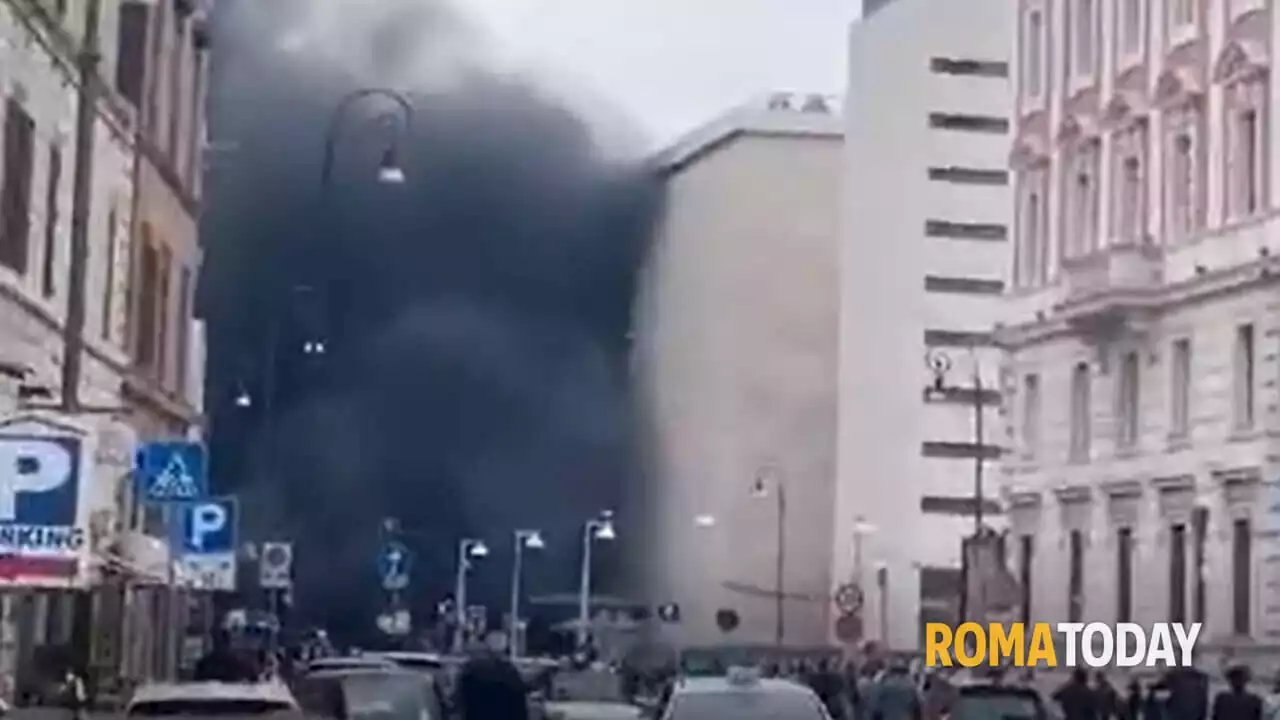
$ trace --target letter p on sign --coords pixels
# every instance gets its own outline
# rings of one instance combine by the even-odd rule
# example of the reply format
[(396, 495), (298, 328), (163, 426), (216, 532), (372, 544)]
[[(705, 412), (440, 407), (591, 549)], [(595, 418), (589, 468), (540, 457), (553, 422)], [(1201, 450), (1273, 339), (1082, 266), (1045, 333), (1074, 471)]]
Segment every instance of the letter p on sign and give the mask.
[(220, 505), (209, 502), (195, 506), (192, 510), (189, 533), (189, 541), (192, 548), (198, 551), (204, 551), (207, 537), (220, 532), (225, 528), (228, 521), (227, 510)]
[(57, 442), (33, 437), (0, 439), (0, 521), (16, 521), (16, 503), (19, 493), (41, 493), (53, 490), (71, 480), (73, 459), (67, 446)]

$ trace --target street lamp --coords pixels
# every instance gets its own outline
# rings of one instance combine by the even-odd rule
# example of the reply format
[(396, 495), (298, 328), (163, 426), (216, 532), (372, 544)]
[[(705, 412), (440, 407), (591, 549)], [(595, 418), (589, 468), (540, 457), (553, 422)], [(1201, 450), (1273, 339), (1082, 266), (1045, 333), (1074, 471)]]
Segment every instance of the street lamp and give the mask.
[(617, 538), (611, 510), (605, 510), (596, 518), (590, 519), (585, 523), (582, 541), (583, 547), (580, 579), (578, 624), (576, 636), (578, 649), (586, 648), (588, 637), (588, 625), (590, 618), (590, 598), (592, 582), (592, 550), (596, 540), (611, 541)]
[(717, 520), (713, 515), (707, 514), (700, 514), (694, 517), (694, 523), (695, 527), (706, 529), (713, 528), (717, 524)]
[(336, 149), (342, 127), (350, 109), (363, 100), (378, 97), (392, 101), (398, 113), (400, 121), (394, 125), (395, 133), (383, 152), (376, 176), (379, 183), (399, 185), (405, 182), (405, 174), (398, 161), (400, 143), (410, 130), (414, 113), (412, 105), (405, 96), (394, 90), (383, 88), (368, 88), (352, 92), (341, 100), (334, 110), (326, 136), (321, 171), (321, 188), (326, 196), (331, 185), (336, 159)]
[(511, 582), (510, 615), (510, 634), (509, 651), (512, 658), (518, 657), (520, 652), (519, 644), (520, 606), (524, 549), (541, 550), (545, 548), (545, 543), (539, 531), (535, 530), (518, 530), (514, 530), (514, 553)]
[[(941, 351), (931, 350), (925, 353), (925, 365), (933, 376), (932, 382), (925, 390), (925, 401), (943, 401), (969, 396), (973, 417), (974, 436), (973, 441), (975, 447), (973, 473), (974, 529), (972, 542), (975, 549), (984, 536), (984, 502), (985, 433), (984, 429), (986, 393), (982, 378), (981, 367), (976, 348), (970, 348), (971, 362), (971, 386), (967, 388), (947, 385), (947, 376), (953, 365), (951, 358)], [(985, 585), (970, 578), (969, 559), (969, 542), (962, 538), (962, 586), (959, 611), (961, 619), (967, 618), (973, 609), (968, 607), (970, 584), (974, 585), (980, 595), (985, 592)], [(980, 613), (986, 613), (984, 607), (978, 610), (980, 620), (985, 622)]]
[(483, 540), (472, 538), (463, 538), (458, 544), (457, 569), (455, 583), (455, 609), (457, 625), (454, 642), (454, 652), (461, 652), (464, 648), (467, 605), (467, 580), (473, 559), (486, 557), (490, 552)]
[(785, 606), (786, 541), (785, 537), (787, 508), (785, 479), (772, 468), (765, 468), (758, 472), (751, 489), (751, 496), (758, 499), (774, 498), (776, 503), (775, 585), (774, 589), (775, 609), (775, 645), (781, 648), (785, 640)]

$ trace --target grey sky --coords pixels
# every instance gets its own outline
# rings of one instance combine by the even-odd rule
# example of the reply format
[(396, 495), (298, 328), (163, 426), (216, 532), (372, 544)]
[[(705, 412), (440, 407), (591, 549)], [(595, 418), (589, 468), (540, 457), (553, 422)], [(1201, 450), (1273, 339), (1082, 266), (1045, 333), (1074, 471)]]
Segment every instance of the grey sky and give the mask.
[(489, 32), (515, 65), (537, 65), (601, 98), (640, 123), (651, 141), (663, 142), (755, 95), (774, 90), (841, 92), (843, 87), (847, 28), (861, 4), (859, 0), (467, 0), (458, 4)]

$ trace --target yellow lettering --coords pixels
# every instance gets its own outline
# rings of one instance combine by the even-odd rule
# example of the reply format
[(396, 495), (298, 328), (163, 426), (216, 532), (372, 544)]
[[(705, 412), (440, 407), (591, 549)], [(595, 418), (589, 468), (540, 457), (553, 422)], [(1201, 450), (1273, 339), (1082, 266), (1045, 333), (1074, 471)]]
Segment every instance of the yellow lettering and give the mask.
[(988, 631), (989, 644), (988, 657), (990, 666), (995, 667), (999, 665), (1002, 658), (1013, 657), (1013, 663), (1015, 667), (1022, 667), (1025, 662), (1025, 645), (1023, 624), (1018, 623), (1013, 625), (1008, 631), (1002, 623), (990, 623)]
[[(956, 630), (954, 638), (954, 652), (961, 666), (968, 668), (972, 668), (982, 664), (986, 649), (986, 643), (985, 632), (980, 624), (972, 622), (965, 622)], [(972, 636), (973, 641), (972, 654), (966, 640), (966, 636)]]
[(953, 640), (951, 627), (943, 623), (926, 623), (926, 664), (930, 667), (941, 665), (950, 668), (953, 664), (949, 649)]
[(1046, 660), (1046, 667), (1056, 667), (1058, 663), (1056, 656), (1056, 650), (1053, 644), (1049, 625), (1045, 623), (1036, 623), (1033, 632), (1025, 664), (1029, 667), (1038, 667), (1041, 660)]

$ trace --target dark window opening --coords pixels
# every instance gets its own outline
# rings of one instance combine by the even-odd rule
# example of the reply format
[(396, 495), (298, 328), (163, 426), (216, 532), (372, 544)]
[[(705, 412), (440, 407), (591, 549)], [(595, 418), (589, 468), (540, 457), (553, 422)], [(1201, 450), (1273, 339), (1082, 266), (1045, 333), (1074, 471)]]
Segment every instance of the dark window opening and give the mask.
[(1186, 551), (1187, 529), (1185, 524), (1174, 524), (1170, 530), (1169, 581), (1169, 621), (1177, 623), (1185, 623), (1187, 619), (1186, 585), (1187, 577), (1187, 562)]
[(1032, 612), (1032, 592), (1034, 557), (1034, 537), (1030, 535), (1023, 535), (1020, 539), (1020, 560), (1019, 578), (1021, 595), (1020, 602), (1020, 615), (1023, 623), (1030, 623)]
[(115, 81), (116, 89), (137, 108), (141, 107), (146, 64), (146, 46), (147, 30), (150, 19), (149, 9), (145, 4), (129, 2), (121, 5), (119, 12), (119, 37), (117, 51), (116, 74)]
[(113, 319), (115, 304), (117, 247), (118, 239), (117, 225), (119, 220), (117, 208), (113, 206), (109, 212), (107, 222), (107, 237), (105, 279), (101, 309), (100, 330), (100, 336), (105, 341), (110, 341), (113, 336)]
[(1194, 579), (1192, 597), (1192, 608), (1193, 622), (1205, 622), (1207, 618), (1207, 591), (1205, 579), (1206, 549), (1208, 534), (1209, 510), (1203, 507), (1196, 507), (1193, 512), (1192, 516)]
[(1001, 393), (995, 389), (983, 388), (980, 394), (976, 389), (967, 387), (948, 387), (939, 389), (932, 387), (926, 387), (923, 391), (923, 400), (928, 403), (938, 403), (975, 405), (979, 404), (992, 407), (999, 406), (1002, 401)]
[(924, 330), (924, 342), (927, 347), (959, 347), (963, 348), (983, 346), (990, 346), (994, 344), (994, 338), (990, 332), (935, 330)]
[(136, 353), (137, 362), (142, 368), (152, 369), (156, 360), (157, 318), (157, 299), (159, 291), (159, 255), (151, 240), (150, 224), (144, 224), (142, 230), (143, 243), (140, 254), (139, 267), (139, 286), (137, 316)]
[(35, 122), (18, 100), (11, 98), (6, 103), (6, 117), (4, 127), (3, 185), (0, 189), (0, 263), (20, 274), (27, 273), (29, 260), (30, 208), (33, 165)]
[(996, 446), (987, 444), (980, 445), (970, 442), (925, 441), (921, 445), (921, 453), (923, 457), (955, 459), (975, 459), (980, 456), (985, 459), (998, 459), (1002, 454), (1002, 449)]
[(1133, 534), (1131, 528), (1125, 527), (1117, 530), (1117, 622), (1132, 622), (1133, 612)]
[(59, 201), (63, 167), (61, 150), (56, 144), (49, 147), (48, 160), (48, 172), (45, 203), (45, 228), (41, 278), (41, 293), (47, 298), (52, 297), (56, 292), (55, 274), (57, 255), (57, 230), (60, 219)]
[(1008, 119), (991, 116), (935, 112), (928, 115), (928, 124), (929, 128), (957, 131), (996, 134), (1006, 134), (1009, 130), (1010, 124)]
[(950, 166), (952, 167), (932, 167), (927, 170), (928, 180), (961, 184), (984, 185), (993, 186), (1007, 186), (1009, 181), (1009, 171), (994, 169), (982, 169)]
[[(977, 501), (972, 497), (960, 497), (926, 496), (921, 498), (920, 509), (923, 514), (971, 517), (976, 515)], [(1001, 505), (993, 500), (987, 499), (982, 502), (982, 511), (984, 515), (999, 515), (1002, 511)]]
[(179, 285), (179, 307), (177, 321), (177, 346), (176, 384), (180, 397), (187, 398), (187, 385), (189, 377), (189, 353), (190, 334), (192, 298), (193, 282), (191, 270), (185, 267), (181, 269)]
[(1004, 224), (955, 222), (938, 220), (925, 220), (925, 236), (934, 237), (969, 240), (1004, 241), (1008, 240), (1008, 229)]
[(1251, 613), (1252, 607), (1251, 598), (1253, 553), (1252, 530), (1250, 520), (1241, 518), (1234, 521), (1232, 531), (1232, 557), (1233, 561), (1232, 574), (1233, 596), (1232, 621), (1233, 633), (1240, 635), (1249, 635), (1251, 628)]
[(1084, 541), (1083, 532), (1079, 530), (1071, 530), (1069, 538), (1068, 622), (1082, 622), (1084, 605)]
[(985, 295), (999, 295), (1004, 292), (1005, 286), (1003, 280), (957, 277), (935, 276), (929, 275), (924, 278), (924, 287), (927, 292)]
[(965, 76), (976, 76), (998, 78), (1007, 78), (1009, 74), (1009, 66), (1008, 62), (945, 58), (935, 57), (930, 60), (930, 71), (937, 74)]

